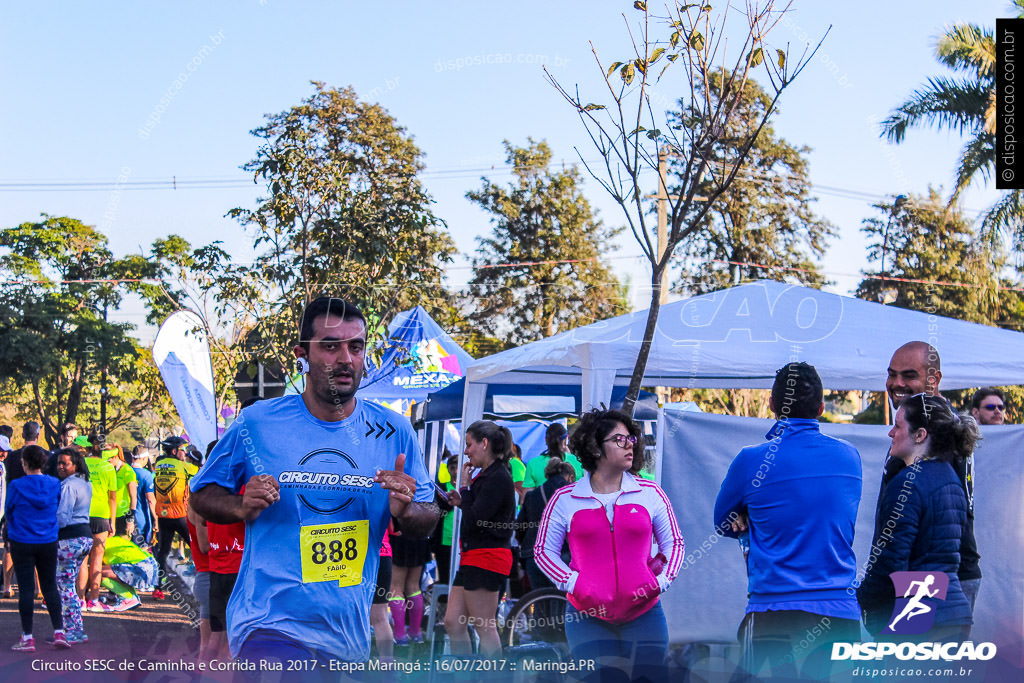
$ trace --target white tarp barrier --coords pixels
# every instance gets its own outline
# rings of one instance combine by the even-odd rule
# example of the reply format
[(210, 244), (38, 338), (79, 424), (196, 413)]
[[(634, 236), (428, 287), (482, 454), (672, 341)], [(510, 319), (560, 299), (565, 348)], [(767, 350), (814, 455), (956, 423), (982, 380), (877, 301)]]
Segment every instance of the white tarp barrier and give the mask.
[[(678, 578), (663, 598), (672, 642), (709, 641), (734, 641), (747, 602), (747, 577), (737, 540), (716, 536), (713, 526), (713, 507), (720, 485), (734, 456), (745, 446), (764, 442), (764, 436), (774, 421), (700, 413), (665, 410), (658, 443), (663, 455), (661, 470), (662, 485), (672, 503), (686, 542), (686, 559)], [(997, 643), (1000, 658), (1019, 665), (1024, 649), (1024, 469), (1024, 426), (983, 427), (983, 440), (976, 451), (975, 530), (984, 576), (977, 602), (972, 641)], [(861, 454), (863, 465), (863, 491), (856, 528), (855, 547), (860, 571), (869, 555), (882, 464), (890, 442), (886, 426), (822, 424), (822, 433), (851, 442)]]
[(198, 315), (190, 311), (179, 311), (166, 319), (158, 332), (153, 348), (154, 361), (158, 368), (190, 440), (202, 451), (209, 443), (217, 438), (217, 418), (212, 363), (204, 323)]

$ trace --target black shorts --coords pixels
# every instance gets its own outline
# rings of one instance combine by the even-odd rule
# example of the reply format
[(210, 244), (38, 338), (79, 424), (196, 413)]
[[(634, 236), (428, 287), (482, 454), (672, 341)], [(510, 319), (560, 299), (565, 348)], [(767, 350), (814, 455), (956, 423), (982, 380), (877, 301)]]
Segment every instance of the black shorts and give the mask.
[(391, 536), (390, 540), (392, 547), (392, 559), (394, 567), (414, 567), (423, 566), (430, 560), (430, 539), (407, 539), (403, 536)]
[(115, 520), (115, 535), (123, 536), (127, 536), (127, 522), (128, 518), (126, 514), (126, 516), (117, 517)]
[(500, 573), (472, 566), (461, 565), (458, 570), (452, 582), (452, 586), (462, 586), (466, 591), (483, 590), (497, 592), (503, 589), (508, 576)]
[(102, 533), (110, 533), (111, 531), (110, 523), (108, 518), (100, 517), (90, 517), (90, 528), (93, 535), (96, 535)]
[(212, 632), (223, 632), (227, 630), (226, 613), (228, 601), (235, 585), (238, 574), (222, 574), (210, 571), (209, 576), (209, 593), (210, 627)]
[(379, 558), (379, 566), (376, 585), (372, 600), (372, 604), (387, 604), (390, 596), (390, 586), (392, 574), (392, 557), (383, 556)]

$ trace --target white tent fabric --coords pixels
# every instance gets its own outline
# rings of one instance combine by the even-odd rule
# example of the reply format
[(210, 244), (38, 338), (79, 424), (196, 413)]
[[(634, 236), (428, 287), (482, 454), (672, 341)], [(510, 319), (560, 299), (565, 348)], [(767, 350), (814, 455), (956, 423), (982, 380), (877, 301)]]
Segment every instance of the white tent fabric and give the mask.
[[(703, 388), (771, 388), (775, 370), (793, 359), (814, 364), (828, 389), (883, 391), (886, 367), (894, 350), (907, 341), (920, 340), (934, 344), (942, 358), (942, 388), (949, 389), (994, 385), (1024, 384), (1024, 334), (770, 281), (761, 281), (666, 304), (662, 306), (643, 385)], [(612, 385), (628, 384), (646, 327), (647, 309), (579, 328), (475, 361), (468, 369), (464, 421), (480, 416), (471, 387), (484, 383), (518, 383), (581, 384), (587, 407), (608, 403)]]
[[(665, 410), (658, 429), (662, 485), (671, 502), (686, 542), (686, 556), (678, 578), (663, 598), (672, 642), (703, 641), (735, 642), (737, 628), (744, 614), (747, 597), (747, 575), (738, 542), (715, 534), (713, 518), (714, 501), (731, 461), (743, 446), (760, 443), (773, 422), (768, 420)], [(976, 451), (975, 530), (984, 575), (975, 611), (973, 642), (996, 642), (1000, 658), (1019, 667), (1024, 653), (1024, 566), (1019, 559), (1024, 542), (1024, 472), (1019, 465), (1024, 446), (1024, 426), (982, 427), (983, 439)], [(884, 457), (889, 447), (888, 426), (821, 424), (822, 433), (849, 441), (861, 453), (863, 484), (854, 545), (858, 560), (858, 579), (870, 554), (875, 508)]]

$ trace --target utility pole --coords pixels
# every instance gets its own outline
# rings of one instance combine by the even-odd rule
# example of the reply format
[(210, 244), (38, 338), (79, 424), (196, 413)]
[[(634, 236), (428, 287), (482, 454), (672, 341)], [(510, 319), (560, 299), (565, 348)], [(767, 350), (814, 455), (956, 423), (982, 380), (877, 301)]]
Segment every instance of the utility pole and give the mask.
[[(895, 197), (883, 234), (883, 241), (881, 253), (881, 260), (880, 275), (885, 279), (888, 275), (885, 264), (888, 246), (889, 231), (892, 223), (900, 209), (908, 202), (908, 196), (900, 194)], [(898, 297), (898, 291), (893, 287), (885, 287), (889, 280), (883, 280), (878, 300), (884, 305), (894, 302)], [(884, 391), (883, 396), (884, 424), (888, 425), (892, 423), (889, 398), (888, 393)]]
[[(100, 433), (105, 437), (107, 433), (106, 413), (108, 393), (107, 380), (107, 353), (100, 341), (101, 354), (102, 352), (101, 365), (100, 414)], [(104, 303), (103, 315), (104, 329), (108, 320), (108, 304)], [(106, 333), (106, 328), (103, 332)]]

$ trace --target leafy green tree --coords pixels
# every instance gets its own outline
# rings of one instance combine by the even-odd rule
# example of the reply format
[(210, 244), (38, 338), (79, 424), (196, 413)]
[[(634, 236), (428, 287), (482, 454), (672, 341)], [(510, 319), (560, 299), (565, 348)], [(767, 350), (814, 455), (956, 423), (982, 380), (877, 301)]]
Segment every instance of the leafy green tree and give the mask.
[(251, 131), (262, 143), (254, 159), (243, 166), (268, 192), (253, 209), (237, 208), (228, 213), (252, 232), (258, 255), (253, 265), (231, 264), (217, 276), (218, 299), (222, 306), (232, 306), (260, 324), (259, 335), (268, 342), (267, 358), (275, 357), (290, 367), (288, 350), (295, 339), (302, 307), (313, 298), (326, 294), (345, 297), (363, 306), (373, 333), (382, 333), (392, 313), (420, 304), (432, 312), (449, 309), (450, 296), (442, 286), (443, 270), (455, 251), (442, 220), (432, 214), (432, 201), (416, 175), (423, 169), (422, 154), (406, 131), (380, 105), (361, 102), (351, 88), (337, 89), (315, 81), (313, 95), (282, 113), (268, 115), (265, 125)]
[[(948, 317), (1020, 331), (1024, 330), (1024, 301), (1019, 282), (1006, 277), (1006, 256), (997, 246), (978, 239), (970, 223), (956, 206), (948, 207), (937, 190), (930, 188), (927, 196), (896, 197), (875, 205), (878, 215), (864, 220), (862, 229), (869, 237), (868, 260), (876, 267), (865, 272), (856, 294), (861, 298)], [(862, 423), (883, 423), (883, 393), (854, 421)], [(964, 406), (973, 394), (973, 390), (942, 392), (958, 406)], [(1010, 405), (1023, 405), (1024, 391), (1019, 387), (1006, 387)]]
[(580, 190), (580, 174), (574, 167), (558, 171), (549, 170), (552, 154), (547, 142), (528, 139), (527, 147), (518, 147), (505, 140), (506, 160), (512, 167), (514, 179), (506, 188), (485, 179), (481, 189), (468, 192), (467, 197), (492, 215), (493, 231), (490, 236), (478, 238), (479, 245), (473, 262), (474, 273), (470, 286), (477, 303), (471, 319), (484, 334), (506, 339), (509, 346), (525, 343), (628, 311), (623, 288), (602, 258), (612, 246), (612, 240), (622, 229), (608, 229), (600, 222)]
[(43, 215), (39, 222), (28, 222), (0, 231), (0, 359), (0, 383), (5, 399), (16, 405), (20, 417), (39, 417), (48, 443), (54, 444), (62, 422), (99, 422), (99, 394), (104, 368), (108, 376), (107, 432), (129, 422), (137, 413), (160, 406), (167, 396), (150, 359), (129, 334), (132, 325), (106, 321), (105, 311), (117, 308), (124, 294), (134, 286), (124, 280), (154, 277), (154, 267), (140, 255), (116, 258), (107, 246), (107, 238), (91, 226), (72, 218)]
[(1002, 274), (1006, 266), (1006, 256), (988, 244), (978, 240), (970, 223), (956, 206), (948, 210), (937, 189), (930, 188), (928, 195), (896, 198), (875, 204), (878, 215), (864, 220), (862, 230), (869, 237), (868, 260), (879, 267), (866, 271), (857, 291), (858, 297), (963, 320), (1020, 330), (1024, 328), (1024, 301), (1019, 293), (1005, 288), (1017, 285)]
[[(949, 28), (938, 40), (935, 50), (936, 60), (964, 77), (958, 79), (942, 76), (930, 78), (882, 122), (882, 134), (890, 142), (901, 143), (910, 127), (930, 125), (970, 136), (959, 157), (955, 186), (948, 202), (951, 206), (977, 177), (987, 181), (994, 175), (997, 155), (996, 144), (996, 113), (995, 90), (996, 49), (993, 29), (968, 23), (958, 23)], [(982, 234), (994, 237), (998, 231), (1004, 230), (1015, 234), (1018, 248), (1024, 247), (1024, 191), (1012, 190), (986, 212), (982, 225)], [(1024, 0), (1011, 0), (1018, 17), (1024, 17)]]
[[(674, 289), (682, 292), (698, 294), (721, 289), (748, 279), (771, 279), (818, 287), (826, 284), (813, 259), (822, 257), (827, 238), (835, 234), (834, 227), (813, 212), (807, 156), (811, 148), (797, 147), (777, 136), (770, 122), (773, 115), (772, 102), (765, 90), (752, 79), (735, 86), (740, 91), (729, 93), (735, 109), (718, 137), (710, 143), (707, 151), (713, 171), (695, 185), (698, 196), (709, 196), (715, 192), (715, 171), (728, 164), (756, 128), (764, 122), (747, 155), (740, 172), (707, 212), (701, 204), (691, 204), (689, 221), (704, 213), (690, 240), (680, 246), (683, 255), (681, 280)], [(728, 72), (717, 70), (709, 75), (710, 81), (700, 87), (716, 105), (731, 78)], [(674, 130), (694, 128), (700, 115), (683, 101), (681, 110), (668, 114)], [(678, 179), (685, 176), (684, 159), (673, 155), (669, 160), (669, 194), (685, 192)], [(742, 264), (760, 264), (766, 268)]]

